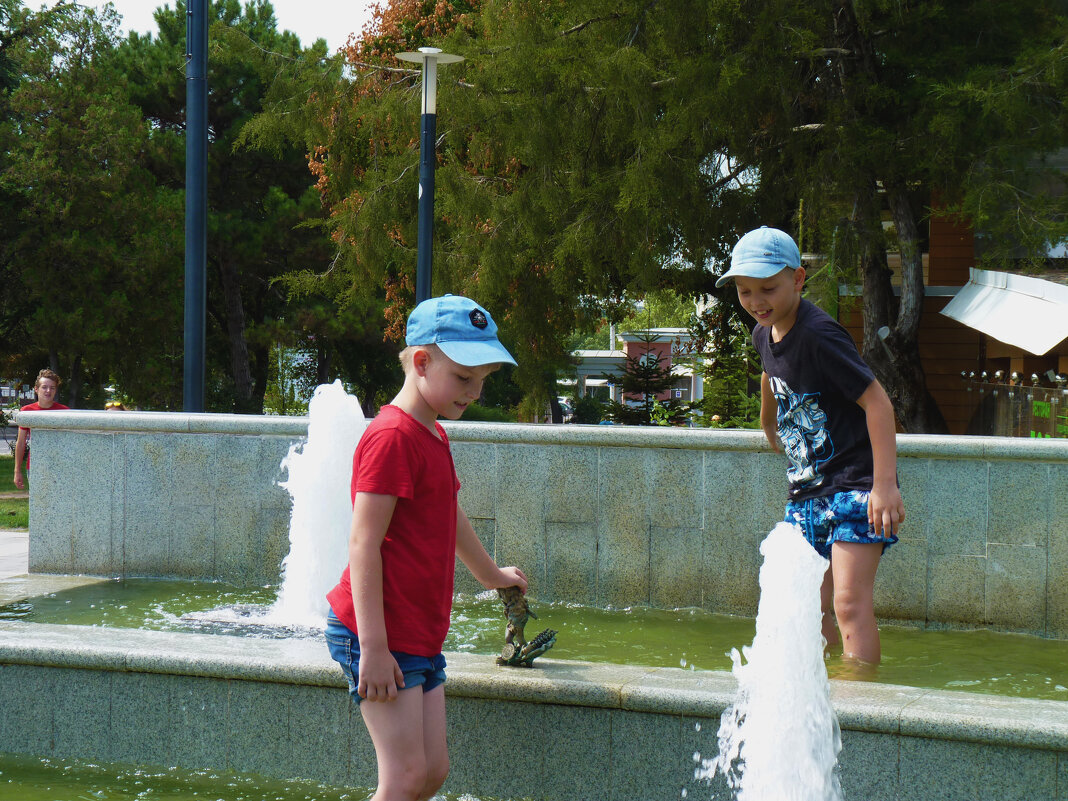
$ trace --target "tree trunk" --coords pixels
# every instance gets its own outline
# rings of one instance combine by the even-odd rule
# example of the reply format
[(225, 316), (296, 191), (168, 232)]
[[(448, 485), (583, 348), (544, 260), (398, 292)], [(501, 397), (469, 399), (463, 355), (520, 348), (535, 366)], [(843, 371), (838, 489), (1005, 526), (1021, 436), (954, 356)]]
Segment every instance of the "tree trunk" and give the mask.
[(68, 378), (67, 401), (67, 405), (73, 408), (77, 408), (79, 402), (83, 380), (82, 379), (82, 357), (79, 355), (72, 360), (70, 374)]
[(231, 367), (235, 390), (234, 408), (237, 413), (252, 413), (253, 388), (248, 347), (245, 334), (246, 329), (243, 303), (241, 298), (239, 277), (232, 263), (227, 258), (220, 258), (219, 263), (221, 283), (223, 290), (227, 332), (230, 347)]
[(902, 425), (906, 431), (914, 433), (948, 433), (948, 428), (944, 416), (928, 390), (918, 346), (918, 334), (923, 310), (924, 286), (919, 233), (914, 214), (903, 185), (899, 182), (884, 182), (899, 241), (902, 276), (901, 296), (896, 321), (892, 327), (875, 332), (879, 343), (865, 341), (865, 351), (874, 351), (876, 346), (885, 353), (896, 379), (887, 389)]
[(563, 413), (557, 396), (555, 393), (555, 385), (550, 387), (549, 401), (550, 411), (550, 418), (552, 423), (559, 424), (563, 422)]
[[(886, 243), (883, 233), (876, 181), (869, 176), (858, 183), (855, 224), (861, 245), (861, 267), (863, 278), (864, 336), (863, 355), (892, 401), (897, 418), (905, 431), (913, 433), (946, 433), (947, 425), (927, 387), (918, 347), (918, 331), (923, 307), (924, 287), (918, 227), (902, 179), (883, 180), (883, 184), (897, 231), (902, 263), (902, 284), (900, 301), (895, 300), (886, 258)], [(851, 0), (840, 0), (835, 19), (836, 45), (847, 55), (840, 60), (841, 92), (850, 99), (854, 81), (878, 84), (878, 64), (871, 42), (861, 29)]]
[(332, 367), (332, 352), (322, 340), (318, 336), (316, 339), (316, 375), (317, 385), (325, 384), (329, 382), (329, 377)]
[(263, 414), (264, 402), (269, 375), (269, 368), (270, 348), (264, 345), (260, 345), (254, 348), (254, 357), (251, 363), (253, 378), (252, 395), (248, 403), (247, 413), (254, 414)]
[(917, 228), (906, 198), (900, 195), (890, 201), (897, 224), (897, 214), (904, 215), (898, 229), (901, 242), (903, 280), (899, 302), (894, 297), (874, 192), (867, 203), (858, 202), (858, 235), (862, 244), (861, 266), (863, 275), (864, 334), (863, 355), (892, 401), (896, 415), (903, 429), (911, 433), (945, 433), (948, 429), (944, 418), (928, 389), (918, 347), (918, 333), (923, 296), (922, 257), (919, 251)]

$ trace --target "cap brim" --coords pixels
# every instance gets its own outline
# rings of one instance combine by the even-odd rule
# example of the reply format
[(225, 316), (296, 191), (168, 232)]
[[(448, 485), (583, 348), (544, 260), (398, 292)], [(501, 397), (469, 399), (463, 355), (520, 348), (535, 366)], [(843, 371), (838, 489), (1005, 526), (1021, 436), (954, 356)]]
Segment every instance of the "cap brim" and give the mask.
[(784, 270), (792, 267), (787, 264), (771, 264), (764, 262), (751, 262), (734, 266), (716, 281), (715, 285), (718, 289), (730, 280), (740, 276), (762, 279), (771, 277)]
[(508, 351), (496, 341), (454, 341), (452, 342), (438, 342), (437, 345), (450, 359), (459, 364), (470, 367), (499, 363), (517, 365), (517, 363)]

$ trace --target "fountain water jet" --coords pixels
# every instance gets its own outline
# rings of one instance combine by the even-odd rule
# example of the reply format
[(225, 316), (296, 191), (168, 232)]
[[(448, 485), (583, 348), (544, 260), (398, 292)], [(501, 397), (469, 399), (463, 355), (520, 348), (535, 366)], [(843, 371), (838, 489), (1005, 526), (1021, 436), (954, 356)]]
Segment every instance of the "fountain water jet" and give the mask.
[(332, 384), (318, 386), (309, 405), (308, 440), (292, 445), (281, 466), (289, 472), (287, 480), (279, 484), (291, 494), (292, 502), (289, 534), (290, 550), (282, 564), (282, 581), (277, 600), (267, 615), (268, 623), (323, 629), (328, 608), (325, 595), (336, 582), (348, 559), (347, 546), (352, 511), (350, 499), (352, 460), (355, 448), (366, 426), (366, 420), (357, 399), (345, 392), (340, 380)]
[(711, 779), (719, 772), (725, 776), (738, 801), (840, 801), (842, 795), (835, 767), (841, 743), (838, 721), (830, 701), (830, 687), (823, 656), (824, 642), (821, 633), (820, 586), (829, 563), (806, 542), (799, 527), (789, 523), (779, 523), (759, 546), (764, 560), (759, 572), (760, 596), (753, 644), (731, 652), (738, 689), (734, 703), (723, 713), (718, 734), (719, 755), (700, 762), (695, 774), (698, 779)]

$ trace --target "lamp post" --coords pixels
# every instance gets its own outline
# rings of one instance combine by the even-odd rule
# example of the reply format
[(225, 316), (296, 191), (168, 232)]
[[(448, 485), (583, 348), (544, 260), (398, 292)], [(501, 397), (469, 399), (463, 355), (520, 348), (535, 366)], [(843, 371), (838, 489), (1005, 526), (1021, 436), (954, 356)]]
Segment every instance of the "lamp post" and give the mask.
[(416, 303), (429, 299), (431, 294), (434, 187), (434, 172), (436, 164), (436, 117), (437, 65), (463, 61), (463, 56), (443, 53), (439, 48), (424, 47), (415, 52), (400, 52), (396, 57), (405, 61), (422, 64), (422, 97), (417, 252)]
[(206, 297), (207, 165), (207, 74), (208, 0), (189, 0), (187, 12), (187, 63), (186, 68), (187, 100), (186, 123), (185, 273), (183, 409), (187, 412), (204, 412)]

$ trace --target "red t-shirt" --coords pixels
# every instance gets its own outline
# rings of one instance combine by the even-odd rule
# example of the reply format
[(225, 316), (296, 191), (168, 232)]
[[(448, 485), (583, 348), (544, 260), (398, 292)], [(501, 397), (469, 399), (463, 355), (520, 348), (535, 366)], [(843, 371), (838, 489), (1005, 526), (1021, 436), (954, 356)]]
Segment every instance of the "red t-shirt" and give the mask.
[[(69, 410), (69, 407), (59, 403), (53, 403), (50, 407), (42, 408), (37, 401), (21, 407), (20, 411), (42, 411), (65, 410)], [(19, 425), (19, 430), (26, 432), (25, 444), (26, 448), (26, 464), (28, 469), (30, 463), (29, 448), (31, 430), (27, 427)]]
[[(389, 650), (431, 657), (439, 653), (449, 628), (454, 579), (458, 481), (444, 428), (435, 423), (440, 440), (415, 419), (399, 408), (387, 404), (367, 427), (354, 453), (351, 493), (364, 492), (396, 496), (398, 500), (381, 547), (384, 615)], [(327, 599), (338, 620), (358, 634), (348, 565), (336, 587), (328, 593)]]

